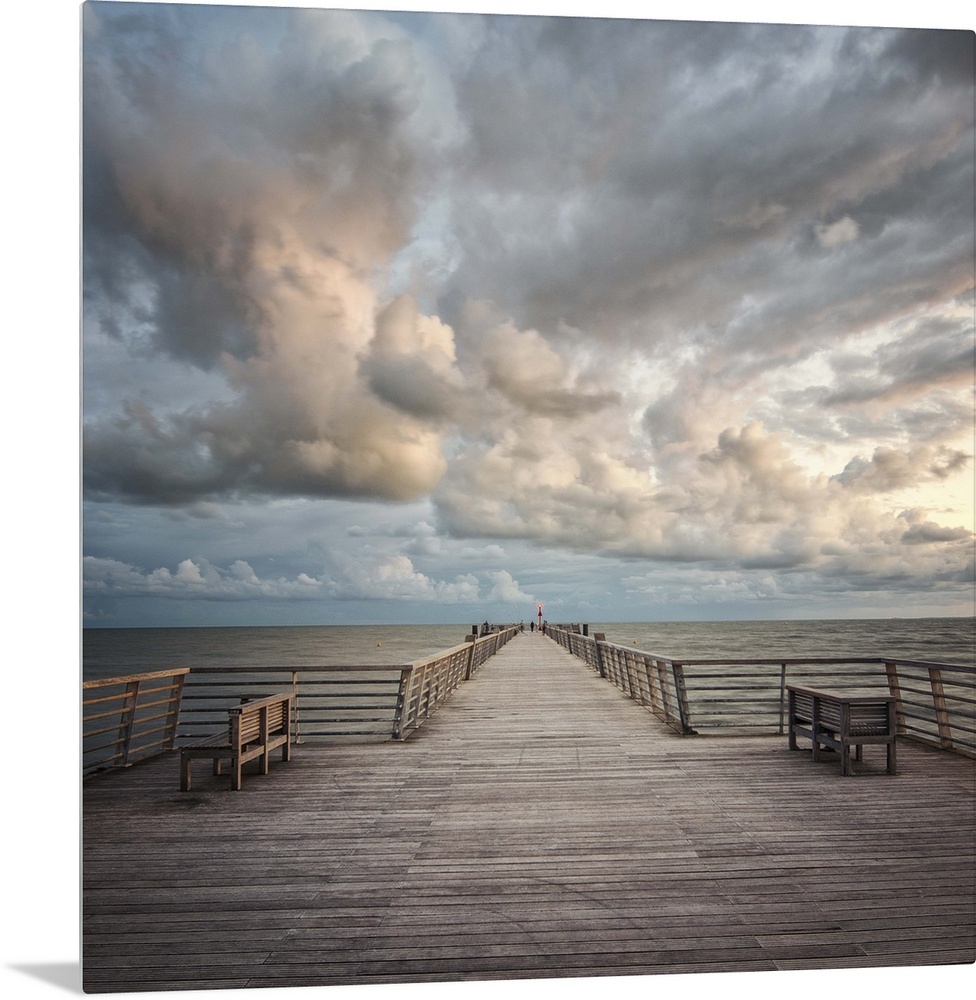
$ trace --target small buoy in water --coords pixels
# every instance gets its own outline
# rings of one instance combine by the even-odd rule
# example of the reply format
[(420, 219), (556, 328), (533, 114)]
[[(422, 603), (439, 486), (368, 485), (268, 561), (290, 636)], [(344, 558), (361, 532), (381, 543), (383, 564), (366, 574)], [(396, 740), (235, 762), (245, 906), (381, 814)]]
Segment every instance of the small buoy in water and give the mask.
[(381, 647), (382, 645), (382, 643), (381, 642), (377, 642), (377, 647)]

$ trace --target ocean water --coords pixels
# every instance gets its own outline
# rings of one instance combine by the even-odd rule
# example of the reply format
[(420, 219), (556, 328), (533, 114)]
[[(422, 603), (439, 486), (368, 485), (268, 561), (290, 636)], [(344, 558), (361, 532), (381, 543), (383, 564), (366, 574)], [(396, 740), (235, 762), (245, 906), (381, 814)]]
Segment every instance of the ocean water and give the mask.
[[(375, 625), (351, 626), (115, 629), (84, 629), (82, 640), (82, 675), (85, 680), (174, 667), (251, 666), (313, 667), (319, 665), (370, 664), (394, 665), (412, 662), (463, 642), (471, 625)], [(608, 641), (675, 659), (704, 658), (886, 656), (935, 662), (976, 665), (976, 618), (944, 618), (837, 620), (690, 622), (620, 622), (588, 623), (590, 636), (603, 631)]]
[(475, 622), (469, 624), (258, 627), (84, 629), (82, 641), (82, 664), (84, 680), (109, 677), (126, 673), (186, 666), (199, 668), (219, 666), (272, 666), (305, 667), (359, 664), (394, 665), (409, 663), (462, 643)]
[(715, 658), (828, 657), (866, 657), (883, 656), (933, 662), (976, 665), (976, 618), (970, 617), (832, 620), (691, 622), (651, 622), (590, 624), (589, 633), (604, 632), (608, 641), (675, 659)]

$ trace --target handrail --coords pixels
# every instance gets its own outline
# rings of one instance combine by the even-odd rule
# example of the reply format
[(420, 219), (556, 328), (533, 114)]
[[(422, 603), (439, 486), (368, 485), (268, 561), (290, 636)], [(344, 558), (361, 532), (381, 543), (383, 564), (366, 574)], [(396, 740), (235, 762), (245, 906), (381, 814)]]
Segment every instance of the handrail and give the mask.
[(194, 668), (188, 681), (180, 723), (180, 739), (210, 731), (242, 694), (258, 695), (290, 687), (295, 697), (294, 738), (299, 744), (308, 740), (404, 739), (415, 729), (518, 630), (512, 628), (473, 639), (408, 664), (367, 664)]
[(293, 738), (298, 744), (308, 739), (376, 738), (404, 740), (420, 726), (454, 691), (519, 631), (514, 626), (479, 637), (469, 636), (464, 643), (409, 664), (361, 664), (302, 666), (225, 666), (180, 668), (84, 682), (83, 771), (85, 775), (160, 753), (226, 723), (228, 709), (240, 703), (241, 696), (258, 697), (289, 687), (295, 696), (292, 724)]
[(113, 678), (87, 681), (82, 684), (82, 768), (84, 776), (114, 766), (125, 766), (173, 747), (175, 740), (184, 684), (190, 668), (177, 668), (169, 670), (146, 672)]
[(976, 666), (940, 663), (893, 657), (844, 657), (675, 659), (607, 642), (601, 632), (592, 638), (567, 628), (548, 626), (550, 637), (682, 734), (696, 734), (707, 730), (734, 733), (785, 733), (786, 683), (813, 685), (828, 683), (835, 688), (883, 691), (897, 698), (898, 734), (944, 750), (976, 756)]

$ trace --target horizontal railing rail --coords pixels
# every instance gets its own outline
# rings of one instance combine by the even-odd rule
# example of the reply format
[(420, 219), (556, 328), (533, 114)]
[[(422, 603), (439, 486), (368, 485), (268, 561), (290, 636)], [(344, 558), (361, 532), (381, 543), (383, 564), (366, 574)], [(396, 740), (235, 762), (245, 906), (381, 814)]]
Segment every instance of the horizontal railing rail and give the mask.
[(601, 632), (592, 638), (568, 628), (549, 626), (549, 636), (679, 732), (686, 734), (707, 732), (784, 734), (786, 727), (786, 684), (829, 687), (841, 690), (876, 691), (893, 695), (897, 700), (898, 734), (946, 750), (976, 756), (976, 667), (888, 657), (810, 658), (675, 659), (607, 642)]
[(177, 740), (181, 743), (215, 731), (227, 723), (229, 709), (239, 704), (242, 698), (258, 698), (282, 692), (291, 692), (293, 696), (292, 739), (297, 743), (316, 738), (390, 738), (402, 674), (410, 670), (410, 664), (346, 664), (296, 667), (285, 665), (193, 667), (185, 687)]
[(174, 747), (182, 695), (189, 668), (178, 669), (148, 672), (107, 679), (85, 681), (82, 685), (82, 773), (86, 775), (117, 766), (124, 766)]
[(519, 631), (513, 627), (491, 632), (410, 664), (366, 664), (303, 666), (229, 666), (195, 667), (84, 682), (84, 774), (128, 763), (168, 749), (227, 725), (228, 710), (245, 698), (256, 698), (286, 690), (294, 694), (292, 729), (294, 741), (360, 739), (404, 739)]

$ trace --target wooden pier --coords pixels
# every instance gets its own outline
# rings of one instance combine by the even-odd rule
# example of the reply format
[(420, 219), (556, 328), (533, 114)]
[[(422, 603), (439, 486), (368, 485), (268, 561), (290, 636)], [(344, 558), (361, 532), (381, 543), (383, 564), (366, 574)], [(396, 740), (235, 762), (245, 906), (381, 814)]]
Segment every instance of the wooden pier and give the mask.
[(89, 778), (83, 788), (83, 981), (87, 992), (385, 983), (954, 964), (976, 960), (976, 762), (970, 758), (899, 740), (897, 776), (885, 774), (885, 748), (867, 746), (851, 777), (840, 777), (836, 763), (789, 750), (786, 736), (680, 736), (548, 638), (527, 632), (507, 644), (404, 742), (296, 746), (290, 762), (273, 761), (268, 775), (246, 776), (241, 792), (230, 792), (229, 779), (199, 774), (190, 793), (179, 792), (179, 752)]

